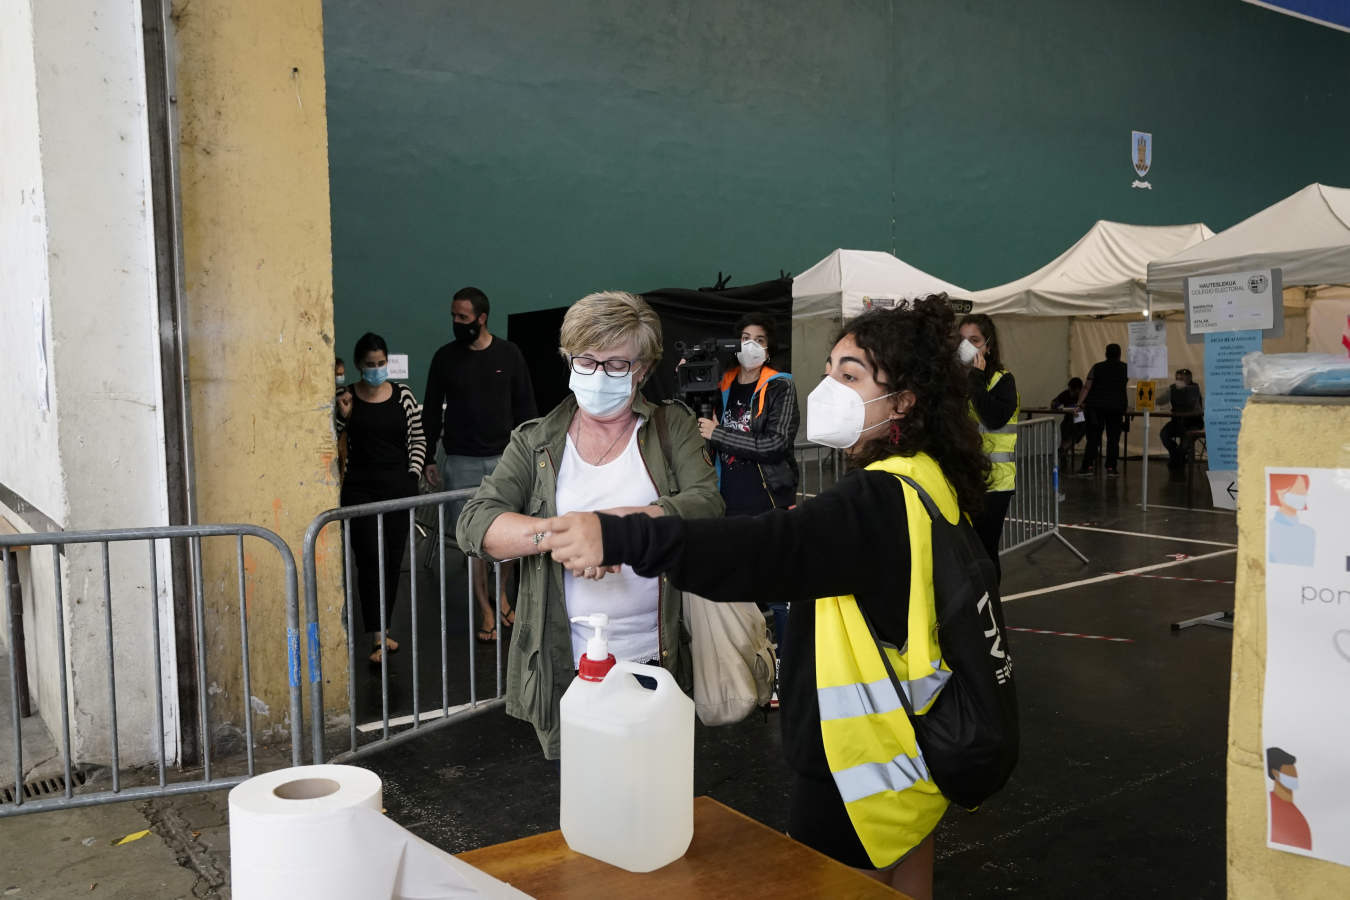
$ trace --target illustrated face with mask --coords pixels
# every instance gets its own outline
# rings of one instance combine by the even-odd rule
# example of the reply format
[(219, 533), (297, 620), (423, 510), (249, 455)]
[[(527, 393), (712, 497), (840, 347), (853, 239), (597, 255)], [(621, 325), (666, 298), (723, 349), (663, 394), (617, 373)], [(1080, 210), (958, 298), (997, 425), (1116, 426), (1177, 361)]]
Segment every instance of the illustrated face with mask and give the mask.
[(389, 379), (387, 355), (384, 351), (377, 350), (367, 353), (358, 363), (360, 368), (362, 381), (371, 387), (377, 387), (385, 383)]
[(833, 347), (826, 369), (826, 376), (807, 398), (807, 440), (837, 449), (852, 449), (866, 436), (898, 419), (915, 401), (910, 391), (895, 392), (876, 380), (877, 374), (865, 351), (858, 347), (851, 335), (846, 335)]
[(451, 307), (452, 315), (452, 328), (456, 342), (471, 343), (478, 339), (486, 322), (486, 314), (476, 315), (472, 301), (467, 300), (454, 300)]
[(741, 348), (736, 355), (737, 360), (743, 370), (749, 372), (757, 369), (764, 365), (768, 354), (768, 338), (765, 330), (762, 326), (750, 324), (746, 326), (740, 334)]
[(611, 419), (625, 414), (630, 410), (632, 400), (646, 370), (636, 359), (638, 353), (635, 339), (629, 338), (623, 342), (604, 349), (590, 349), (568, 354), (571, 370), (569, 385), (582, 411), (597, 419)]
[(1299, 476), (1291, 487), (1276, 495), (1282, 505), (1297, 511), (1306, 508), (1308, 499), (1307, 495), (1309, 487), (1309, 480), (1305, 477)]

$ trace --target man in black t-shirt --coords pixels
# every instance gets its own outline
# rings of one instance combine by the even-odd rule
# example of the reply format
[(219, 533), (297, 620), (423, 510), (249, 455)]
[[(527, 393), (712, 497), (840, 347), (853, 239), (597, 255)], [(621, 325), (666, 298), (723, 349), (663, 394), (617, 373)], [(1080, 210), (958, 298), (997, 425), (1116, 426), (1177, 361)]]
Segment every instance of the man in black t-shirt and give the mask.
[[(475, 287), (465, 287), (455, 293), (451, 306), (454, 341), (441, 347), (431, 359), (422, 418), (429, 441), (441, 440), (445, 455), (438, 469), (433, 453), (423, 470), (430, 485), (448, 490), (477, 487), (497, 464), (514, 428), (537, 414), (531, 381), (523, 355), (515, 344), (491, 334), (486, 326), (491, 305), (483, 291)], [(487, 565), (473, 560), (475, 592), (482, 618), (478, 639), (487, 643), (495, 639), (495, 616), (488, 600)], [(514, 613), (503, 597), (499, 599), (503, 622), (514, 624)], [(449, 527), (452, 532), (465, 501), (451, 503)], [(509, 578), (504, 563), (503, 587)]]
[(1105, 471), (1108, 476), (1116, 477), (1119, 452), (1119, 442), (1127, 406), (1126, 388), (1128, 379), (1127, 366), (1121, 359), (1121, 346), (1112, 342), (1105, 347), (1106, 359), (1095, 364), (1090, 371), (1080, 396), (1080, 405), (1083, 409), (1087, 420), (1087, 440), (1080, 475), (1091, 474), (1100, 452), (1102, 434), (1105, 429), (1107, 442)]

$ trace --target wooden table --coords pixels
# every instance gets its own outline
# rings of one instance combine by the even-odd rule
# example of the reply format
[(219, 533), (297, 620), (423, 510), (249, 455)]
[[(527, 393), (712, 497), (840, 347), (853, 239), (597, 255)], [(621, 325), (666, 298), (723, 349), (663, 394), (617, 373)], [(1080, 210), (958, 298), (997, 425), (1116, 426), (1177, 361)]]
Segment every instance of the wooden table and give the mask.
[(683, 900), (687, 898), (765, 898), (814, 897), (847, 900), (854, 898), (904, 898), (901, 894), (706, 796), (694, 800), (694, 838), (684, 857), (652, 873), (634, 874), (569, 850), (558, 830), (459, 854), (458, 858), (536, 898), (612, 898), (649, 897), (658, 900)]

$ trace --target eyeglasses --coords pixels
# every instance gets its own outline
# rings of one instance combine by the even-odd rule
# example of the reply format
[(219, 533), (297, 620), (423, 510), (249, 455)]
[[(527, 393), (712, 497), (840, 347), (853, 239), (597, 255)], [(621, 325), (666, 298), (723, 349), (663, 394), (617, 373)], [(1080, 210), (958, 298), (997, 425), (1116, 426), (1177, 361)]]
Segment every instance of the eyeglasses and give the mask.
[(622, 377), (629, 374), (636, 360), (612, 359), (601, 361), (588, 356), (570, 356), (571, 368), (578, 374), (587, 375), (593, 374), (599, 368), (603, 369), (606, 375), (613, 377)]

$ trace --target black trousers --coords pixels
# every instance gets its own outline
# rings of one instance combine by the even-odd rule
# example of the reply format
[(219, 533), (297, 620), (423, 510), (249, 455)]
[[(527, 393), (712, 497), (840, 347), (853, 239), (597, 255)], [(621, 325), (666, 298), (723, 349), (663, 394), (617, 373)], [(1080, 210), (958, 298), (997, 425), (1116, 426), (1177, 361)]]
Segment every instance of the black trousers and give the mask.
[(1101, 452), (1101, 441), (1104, 430), (1107, 442), (1105, 466), (1109, 470), (1114, 470), (1117, 466), (1120, 448), (1120, 436), (1123, 430), (1124, 415), (1122, 411), (1110, 410), (1089, 407), (1085, 411), (1087, 423), (1087, 442), (1085, 447), (1081, 471), (1086, 472), (1093, 468)]
[[(350, 520), (349, 524), (356, 583), (356, 594), (362, 613), (363, 631), (377, 633), (380, 629), (380, 557), (377, 516), (365, 516)], [(347, 506), (412, 496), (419, 492), (416, 476), (404, 470), (400, 472), (368, 474), (358, 480), (346, 479), (341, 492), (341, 504)], [(384, 582), (386, 627), (391, 620), (404, 555), (409, 537), (408, 514), (404, 511), (384, 514)]]
[(1161, 441), (1168, 451), (1169, 455), (1169, 465), (1174, 468), (1179, 468), (1184, 465), (1185, 455), (1182, 442), (1188, 430), (1204, 429), (1203, 418), (1198, 417), (1190, 418), (1174, 417), (1161, 429), (1160, 436)]
[(1001, 581), (1001, 568), (998, 547), (1013, 491), (991, 491), (986, 493), (982, 510), (972, 518), (972, 524), (981, 542), (994, 565), (997, 576)]

